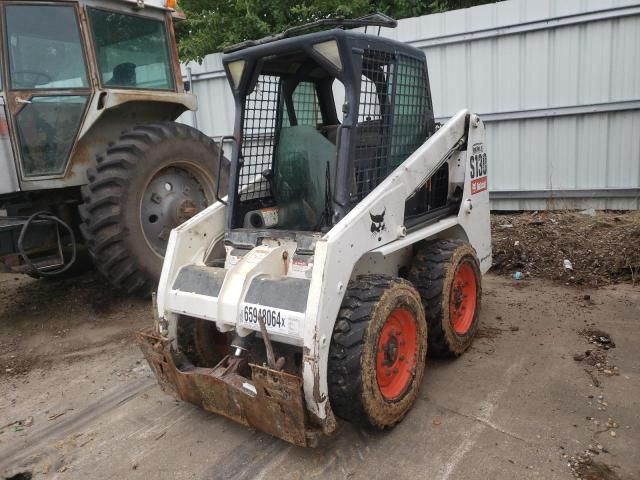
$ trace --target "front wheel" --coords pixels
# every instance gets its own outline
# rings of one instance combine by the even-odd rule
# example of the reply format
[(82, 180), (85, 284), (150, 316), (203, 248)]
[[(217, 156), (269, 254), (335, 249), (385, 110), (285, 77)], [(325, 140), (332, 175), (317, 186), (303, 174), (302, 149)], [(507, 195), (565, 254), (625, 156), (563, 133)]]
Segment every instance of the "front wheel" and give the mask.
[(391, 427), (403, 419), (415, 402), (423, 378), (427, 345), (427, 326), (419, 295), (415, 288), (406, 280), (382, 275), (366, 275), (349, 284), (333, 333), (329, 354), (327, 382), (332, 409), (337, 416), (359, 425), (382, 429)]
[[(80, 208), (81, 230), (97, 268), (115, 286), (130, 292), (149, 294), (156, 286), (160, 276), (163, 259), (171, 230), (187, 220), (213, 202), (218, 168), (219, 148), (209, 137), (188, 126), (171, 122), (164, 122), (135, 127), (123, 132), (118, 140), (98, 159), (96, 168), (88, 170), (89, 184), (82, 188), (83, 204)], [(221, 189), (225, 189), (228, 181), (228, 164), (221, 169)]]

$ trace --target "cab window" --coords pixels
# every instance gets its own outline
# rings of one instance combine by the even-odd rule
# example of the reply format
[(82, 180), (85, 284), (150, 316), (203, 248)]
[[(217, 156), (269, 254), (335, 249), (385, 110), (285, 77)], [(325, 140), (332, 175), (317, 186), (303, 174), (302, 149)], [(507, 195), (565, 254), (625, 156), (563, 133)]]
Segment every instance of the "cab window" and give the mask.
[(67, 164), (88, 98), (84, 95), (57, 95), (32, 96), (28, 103), (16, 114), (16, 123), (24, 176), (37, 176), (51, 174), (61, 174)]
[(86, 88), (88, 84), (83, 52), (75, 9), (71, 6), (21, 5), (7, 5), (6, 10), (6, 23), (7, 47), (9, 55), (10, 87), (15, 90), (24, 89), (61, 89)]
[(164, 21), (90, 8), (88, 10), (102, 83), (105, 87), (118, 88), (174, 90), (174, 81), (169, 54), (166, 27)]

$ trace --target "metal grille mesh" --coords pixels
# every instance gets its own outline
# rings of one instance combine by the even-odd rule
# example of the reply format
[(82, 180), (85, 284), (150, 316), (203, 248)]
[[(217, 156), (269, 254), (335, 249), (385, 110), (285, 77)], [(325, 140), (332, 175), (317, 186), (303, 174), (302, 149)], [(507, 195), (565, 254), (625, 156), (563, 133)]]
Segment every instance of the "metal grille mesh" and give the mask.
[[(355, 140), (352, 203), (357, 203), (367, 195), (425, 141), (427, 130), (427, 116), (429, 105), (426, 72), (423, 61), (399, 54), (369, 49), (363, 54), (363, 70)], [(254, 90), (246, 97), (244, 106), (242, 156), (243, 164), (239, 173), (240, 201), (272, 198), (269, 182), (260, 175), (266, 170), (274, 168), (273, 164), (279, 130), (278, 110), (283, 112), (281, 121), (286, 127), (292, 124), (316, 126), (323, 122), (314, 85), (310, 82), (302, 82), (296, 87), (292, 97), (296, 120), (289, 119), (287, 109), (282, 103), (281, 82), (278, 76), (261, 75)]]
[(261, 176), (262, 172), (273, 167), (273, 155), (276, 147), (277, 117), (278, 106), (280, 97), (280, 81), (279, 77), (261, 74), (255, 88), (245, 99), (243, 125), (242, 155), (243, 165), (240, 169), (238, 187), (241, 201), (253, 199), (262, 199), (272, 197), (268, 181)]
[(354, 159), (355, 191), (352, 200), (359, 201), (374, 189), (387, 176), (387, 165), (390, 128), (392, 116), (389, 88), (394, 66), (391, 53), (367, 49), (363, 57), (363, 73), (361, 79), (361, 91), (360, 95)]
[[(297, 85), (292, 95), (293, 107), (298, 125), (307, 125), (315, 127), (322, 122), (322, 119), (314, 83), (303, 81)], [(290, 121), (286, 107), (284, 110), (285, 126), (294, 124)]]
[(394, 82), (394, 103), (393, 124), (389, 165), (391, 171), (398, 166), (425, 141), (427, 130), (427, 113), (429, 109), (429, 101), (427, 93), (427, 88), (426, 70), (423, 63), (416, 59), (402, 55), (400, 55), (396, 65)]
[(404, 55), (372, 50), (366, 50), (363, 57), (363, 68), (354, 161), (354, 186), (352, 194), (352, 202), (356, 203), (367, 195), (425, 141), (427, 129), (427, 113), (429, 106), (427, 90), (426, 70), (422, 61)]

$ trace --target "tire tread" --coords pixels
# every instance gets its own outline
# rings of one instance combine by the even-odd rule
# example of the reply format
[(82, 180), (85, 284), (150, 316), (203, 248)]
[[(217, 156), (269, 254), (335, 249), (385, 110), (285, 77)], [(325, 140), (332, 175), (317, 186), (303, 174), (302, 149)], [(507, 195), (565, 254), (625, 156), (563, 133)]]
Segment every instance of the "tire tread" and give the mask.
[(136, 173), (136, 162), (157, 143), (172, 138), (179, 138), (202, 143), (210, 148), (216, 143), (200, 132), (189, 127), (171, 122), (161, 122), (130, 128), (121, 134), (118, 141), (109, 145), (104, 154), (97, 156), (95, 168), (88, 169), (87, 174), (89, 181), (81, 190), (84, 203), (78, 208), (82, 223), (80, 228), (96, 265), (101, 272), (113, 285), (130, 293), (149, 294), (157, 279), (153, 278), (139, 266), (134, 256), (126, 249), (127, 229), (124, 223), (119, 200), (122, 196)]
[(450, 345), (443, 328), (443, 320), (442, 297), (445, 286), (445, 281), (448, 271), (452, 266), (452, 258), (456, 250), (467, 243), (461, 240), (453, 239), (439, 239), (424, 242), (414, 257), (413, 264), (408, 277), (420, 294), (423, 302), (429, 334), (428, 341), (428, 350), (432, 356), (445, 357), (457, 356), (462, 354)]

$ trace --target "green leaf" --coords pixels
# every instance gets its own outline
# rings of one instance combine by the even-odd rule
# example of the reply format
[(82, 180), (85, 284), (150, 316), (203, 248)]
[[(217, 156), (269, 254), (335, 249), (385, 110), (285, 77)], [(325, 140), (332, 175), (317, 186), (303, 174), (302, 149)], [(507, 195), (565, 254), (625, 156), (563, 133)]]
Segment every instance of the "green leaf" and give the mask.
[(242, 41), (255, 39), (282, 32), (288, 28), (324, 18), (352, 18), (379, 11), (398, 19), (491, 3), (497, 0), (317, 0), (179, 0), (179, 4), (188, 19), (176, 25), (178, 45), (182, 61), (201, 60), (208, 54), (220, 51), (226, 46)]

